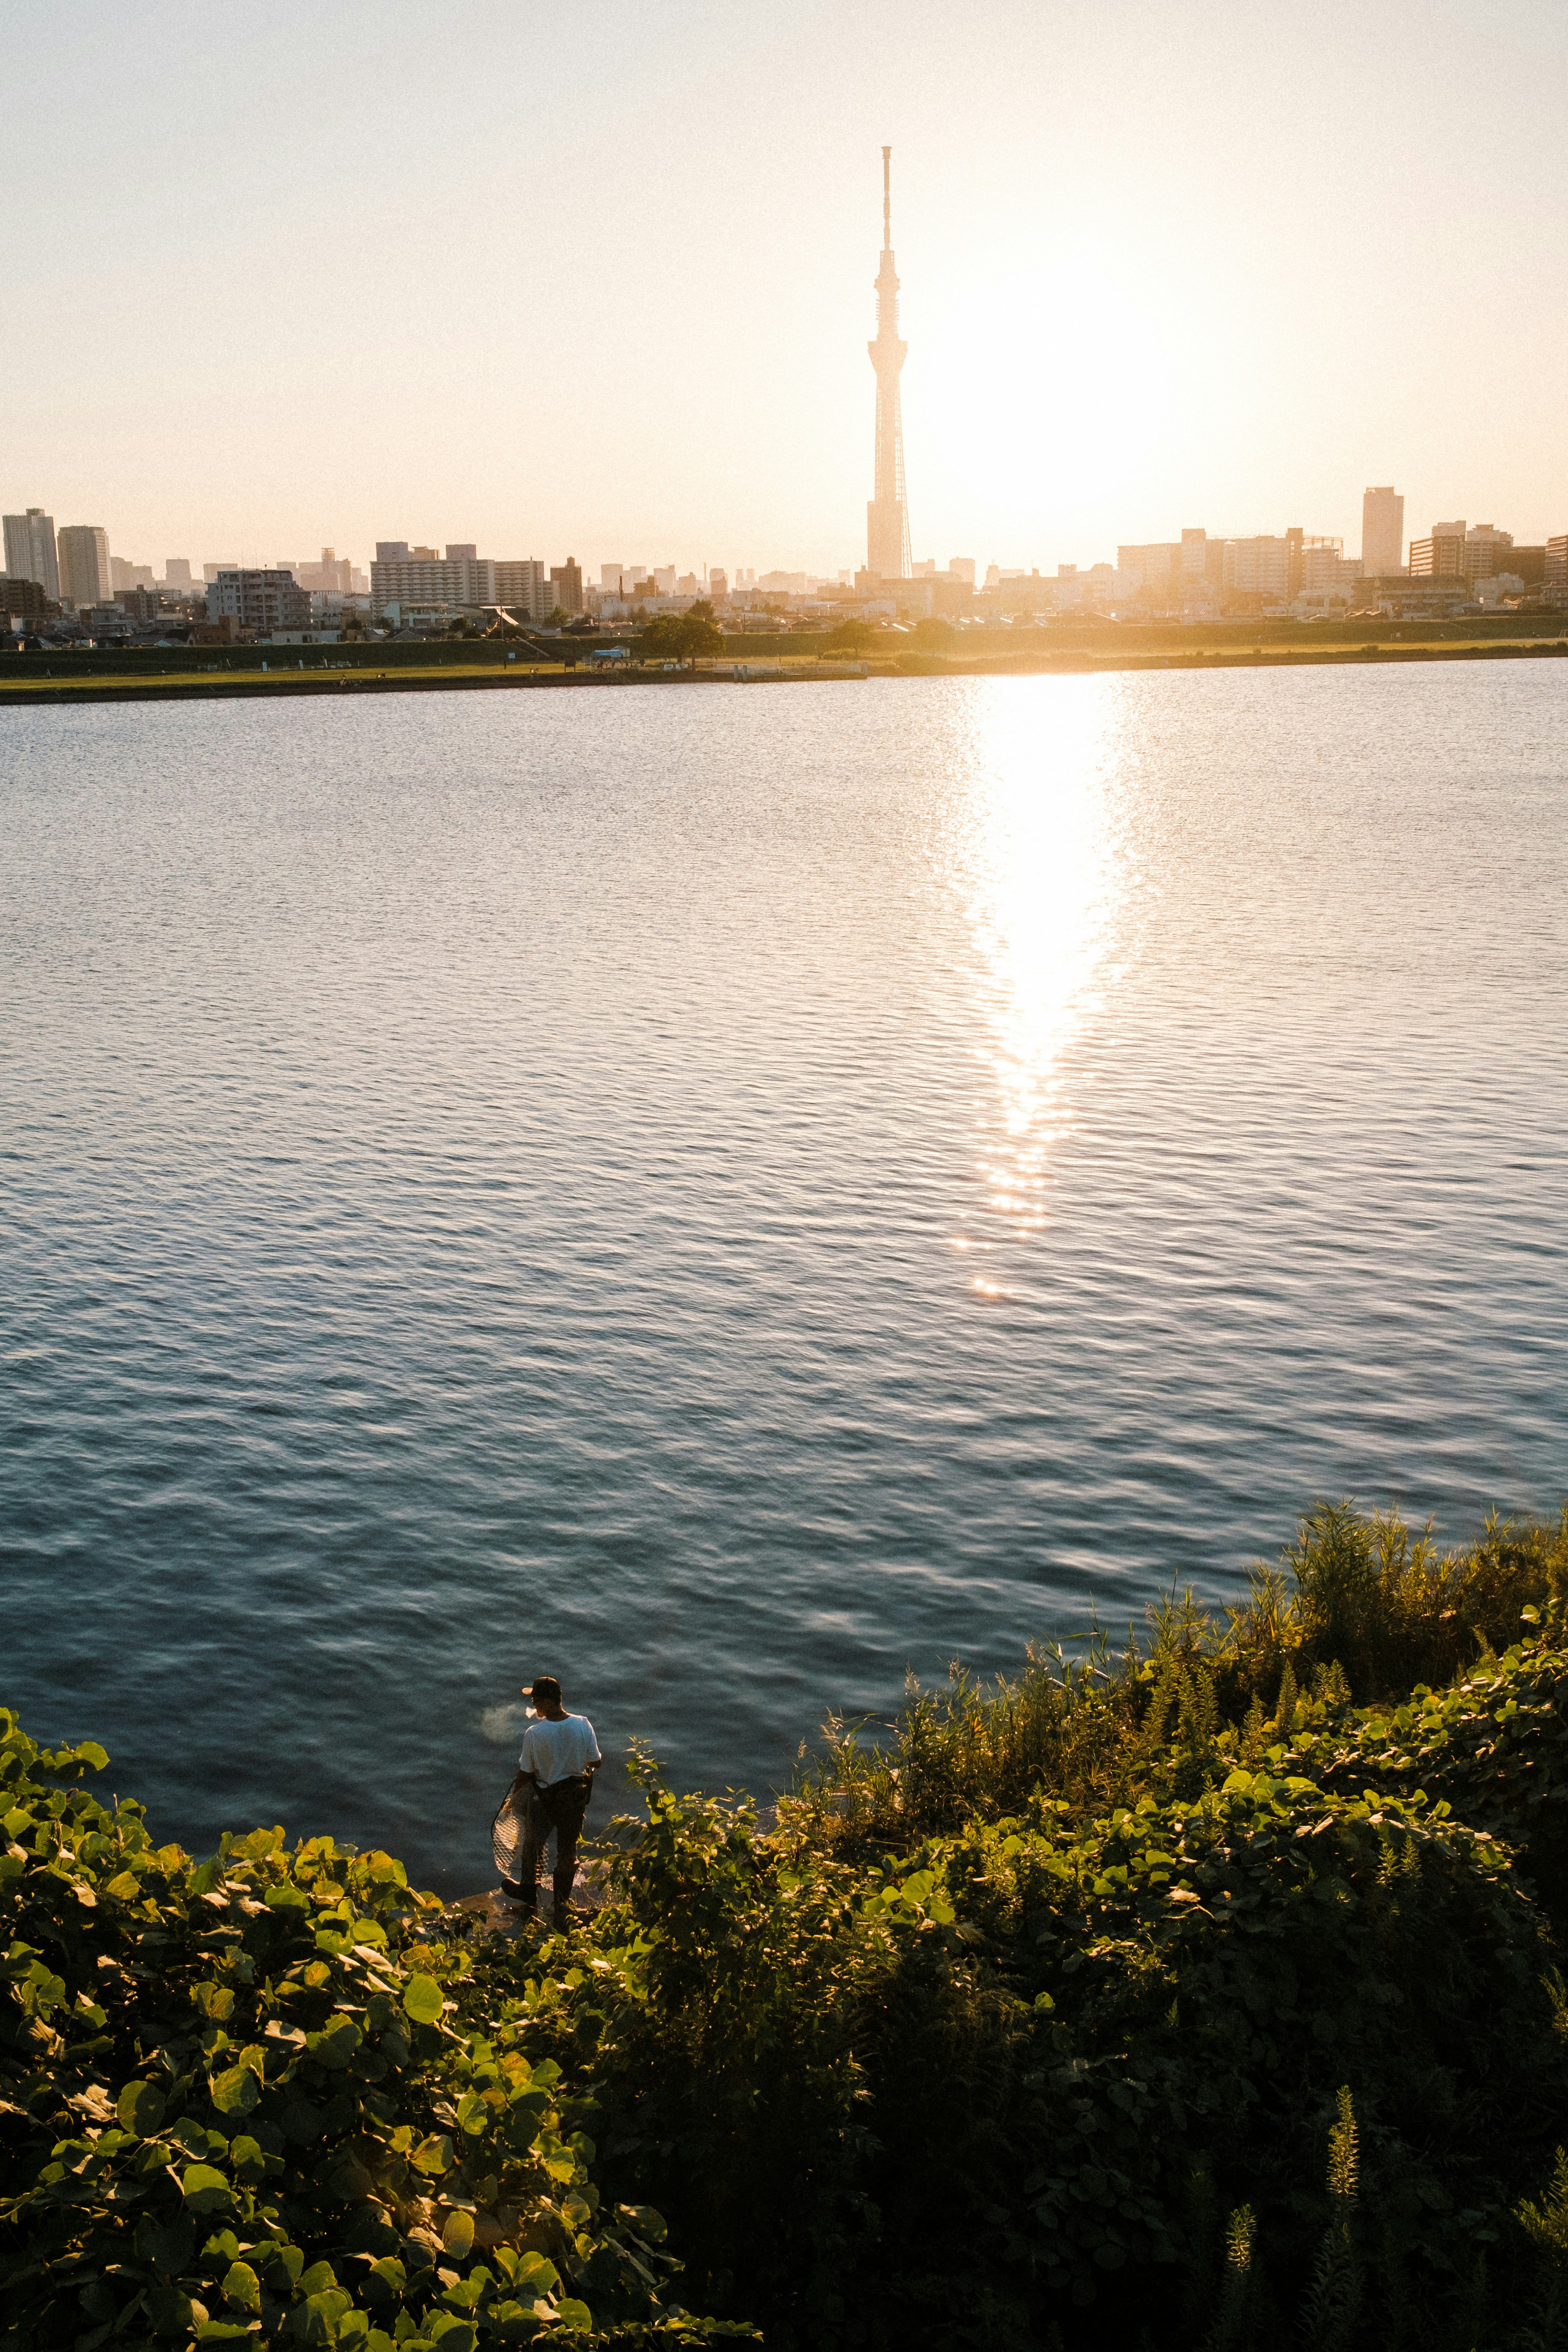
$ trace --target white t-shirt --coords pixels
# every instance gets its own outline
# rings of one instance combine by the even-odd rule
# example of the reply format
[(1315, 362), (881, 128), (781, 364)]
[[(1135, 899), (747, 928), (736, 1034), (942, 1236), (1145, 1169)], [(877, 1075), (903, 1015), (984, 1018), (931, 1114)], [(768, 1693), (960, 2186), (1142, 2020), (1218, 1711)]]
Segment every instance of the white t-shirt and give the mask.
[(582, 1774), (588, 1764), (603, 1761), (591, 1723), (582, 1715), (566, 1714), (559, 1722), (540, 1717), (531, 1723), (524, 1735), (520, 1758), (520, 1769), (532, 1773), (540, 1787), (550, 1787), (559, 1780)]

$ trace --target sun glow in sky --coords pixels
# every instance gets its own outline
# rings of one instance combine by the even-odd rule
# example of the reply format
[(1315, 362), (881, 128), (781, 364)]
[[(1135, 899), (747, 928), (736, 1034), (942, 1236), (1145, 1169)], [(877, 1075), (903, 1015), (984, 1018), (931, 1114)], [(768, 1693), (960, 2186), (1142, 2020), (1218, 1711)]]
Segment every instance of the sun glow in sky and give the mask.
[(1363, 488), (1395, 482), (1414, 534), (1440, 516), (1492, 521), (1531, 541), (1568, 526), (1560, 395), (1568, 343), (1568, 189), (1557, 163), (1568, 73), (1568, 13), (1554, 0), (1487, 9), (1404, 0), (1286, 10), (1252, 1), (805, 0), (785, 14), (730, 0), (628, 0), (588, 12), (494, 0), (281, 0), (262, 13), (59, 0), (7, 22), (5, 80), (10, 224), (0, 258), (9, 362), (0, 503), (100, 524), (132, 560), (309, 557), (326, 541), (364, 561), (376, 537), (476, 541), (491, 554), (826, 570), (864, 560), (881, 142), (894, 145), (894, 234), (910, 354), (902, 386), (914, 554), (1024, 566), (1113, 560), (1118, 541), (1304, 528), (1358, 541)]

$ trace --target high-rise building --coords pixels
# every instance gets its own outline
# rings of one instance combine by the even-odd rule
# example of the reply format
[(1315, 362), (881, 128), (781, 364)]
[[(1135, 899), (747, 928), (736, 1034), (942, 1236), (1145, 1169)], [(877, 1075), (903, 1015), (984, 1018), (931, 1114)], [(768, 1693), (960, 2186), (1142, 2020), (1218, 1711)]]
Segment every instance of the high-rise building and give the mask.
[(1362, 546), (1362, 570), (1365, 577), (1395, 576), (1403, 570), (1403, 541), (1404, 499), (1392, 486), (1366, 488), (1363, 496)]
[(58, 599), (60, 591), (55, 532), (52, 517), (35, 506), (20, 515), (6, 515), (3, 520), (5, 574), (12, 578), (36, 581), (51, 599)]
[(868, 347), (877, 380), (875, 495), (868, 506), (868, 570), (879, 579), (903, 579), (911, 576), (911, 555), (904, 471), (900, 379), (908, 347), (898, 336), (898, 281), (890, 236), (890, 147), (884, 147), (884, 240), (876, 288), (878, 298), (878, 332)]
[(209, 622), (228, 621), (259, 633), (309, 627), (310, 617), (310, 598), (286, 569), (221, 569), (207, 593), (207, 615)]
[(494, 604), (517, 615), (540, 622), (547, 618), (554, 601), (545, 564), (538, 559), (521, 560), (497, 560), (494, 564)]
[(1488, 524), (1468, 527), (1463, 520), (1435, 523), (1427, 539), (1411, 542), (1410, 565), (1411, 575), (1474, 581), (1492, 578), (1510, 569), (1507, 559), (1513, 547), (1512, 536)]
[(948, 569), (950, 576), (955, 581), (961, 582), (973, 588), (975, 583), (976, 567), (974, 559), (956, 557), (950, 559)]
[(1222, 585), (1226, 593), (1255, 594), (1272, 601), (1284, 602), (1289, 593), (1292, 548), (1285, 536), (1260, 535), (1226, 541)]
[(68, 526), (61, 528), (58, 535), (59, 590), (62, 599), (82, 608), (107, 605), (113, 598), (114, 582), (106, 532), (98, 526)]
[(58, 604), (47, 597), (42, 586), (33, 580), (5, 576), (0, 577), (0, 615), (8, 619), (19, 617), (36, 621), (58, 616)]
[(189, 594), (194, 587), (191, 565), (188, 558), (165, 558), (164, 585), (172, 593)]
[(112, 593), (117, 599), (121, 590), (153, 587), (153, 576), (151, 565), (138, 565), (117, 556), (110, 556), (110, 562)]
[(1426, 577), (1457, 580), (1463, 578), (1466, 522), (1460, 520), (1434, 524), (1430, 534), (1424, 540), (1411, 541), (1409, 549), (1409, 572), (1412, 578)]
[(445, 561), (432, 549), (409, 546), (408, 542), (379, 542), (371, 571), (372, 611), (381, 614), (390, 604), (451, 613), (496, 604), (495, 564), (470, 552), (458, 554), (450, 550)]
[(551, 568), (550, 577), (553, 596), (552, 609), (558, 609), (570, 615), (580, 615), (584, 609), (582, 571), (575, 559), (569, 556), (563, 565)]
[(352, 564), (349, 558), (338, 559), (332, 547), (324, 545), (318, 563), (280, 567), (294, 571), (298, 583), (310, 593), (346, 595), (352, 593)]
[(1471, 581), (1492, 578), (1511, 569), (1507, 559), (1514, 545), (1512, 535), (1488, 524), (1471, 526), (1466, 534), (1463, 553), (1464, 577)]
[(1343, 557), (1342, 541), (1336, 537), (1304, 537), (1296, 562), (1295, 590), (1314, 593), (1342, 589), (1349, 592), (1363, 574), (1363, 562)]
[[(1163, 542), (1142, 545), (1120, 545), (1117, 551), (1117, 571), (1134, 587), (1153, 587), (1165, 585), (1178, 571), (1182, 551), (1180, 543)], [(987, 586), (994, 584), (987, 573)]]

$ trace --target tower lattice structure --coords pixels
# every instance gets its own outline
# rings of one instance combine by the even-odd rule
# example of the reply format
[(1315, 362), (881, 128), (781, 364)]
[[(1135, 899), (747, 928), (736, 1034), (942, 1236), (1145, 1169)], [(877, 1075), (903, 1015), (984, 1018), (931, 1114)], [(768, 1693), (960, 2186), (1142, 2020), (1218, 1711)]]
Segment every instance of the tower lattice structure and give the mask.
[(882, 147), (884, 183), (884, 238), (877, 280), (878, 332), (868, 347), (877, 381), (875, 495), (868, 504), (868, 567), (872, 575), (886, 579), (908, 579), (912, 570), (902, 443), (900, 377), (908, 349), (898, 334), (898, 281), (890, 236), (890, 147)]

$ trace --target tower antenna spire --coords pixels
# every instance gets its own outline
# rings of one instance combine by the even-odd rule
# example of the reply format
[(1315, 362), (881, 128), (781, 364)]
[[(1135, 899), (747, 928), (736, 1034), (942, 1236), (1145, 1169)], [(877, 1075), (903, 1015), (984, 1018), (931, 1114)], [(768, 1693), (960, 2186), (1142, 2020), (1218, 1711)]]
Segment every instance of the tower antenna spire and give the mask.
[(882, 147), (884, 239), (876, 287), (878, 298), (878, 331), (868, 347), (877, 381), (875, 494), (868, 506), (868, 569), (874, 577), (881, 580), (909, 578), (912, 572), (902, 448), (900, 377), (908, 349), (898, 334), (898, 289), (890, 233), (890, 145)]

